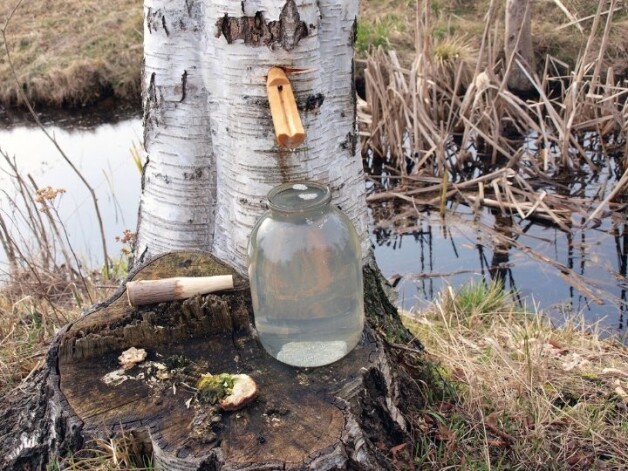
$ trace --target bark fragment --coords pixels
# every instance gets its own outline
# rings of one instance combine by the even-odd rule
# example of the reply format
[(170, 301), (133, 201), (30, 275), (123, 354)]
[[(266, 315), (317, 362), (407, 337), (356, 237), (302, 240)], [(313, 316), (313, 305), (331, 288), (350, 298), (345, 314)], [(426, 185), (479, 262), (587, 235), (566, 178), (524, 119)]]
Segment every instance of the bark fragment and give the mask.
[(224, 36), (227, 42), (231, 44), (237, 40), (243, 40), (246, 45), (256, 47), (263, 46), (274, 47), (279, 45), (287, 51), (293, 50), (298, 44), (300, 40), (308, 35), (308, 28), (306, 23), (302, 21), (294, 0), (288, 0), (283, 8), (278, 21), (267, 21), (261, 11), (256, 12), (254, 16), (230, 17), (227, 13), (216, 22), (216, 37)]

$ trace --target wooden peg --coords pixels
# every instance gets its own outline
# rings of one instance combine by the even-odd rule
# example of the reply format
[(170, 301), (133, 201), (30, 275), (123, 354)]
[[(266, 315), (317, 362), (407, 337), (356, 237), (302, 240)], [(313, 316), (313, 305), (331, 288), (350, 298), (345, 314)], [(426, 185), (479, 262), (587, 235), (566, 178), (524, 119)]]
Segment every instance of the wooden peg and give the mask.
[(305, 140), (305, 134), (298, 111), (292, 87), (285, 73), (281, 68), (273, 67), (268, 71), (267, 86), (267, 92), (277, 140), (280, 146), (293, 149), (299, 146)]
[(198, 277), (178, 277), (154, 280), (131, 281), (126, 284), (127, 296), (130, 304), (134, 306), (185, 299), (189, 298), (197, 294), (205, 294), (226, 289), (233, 288), (233, 275), (222, 275), (220, 276)]

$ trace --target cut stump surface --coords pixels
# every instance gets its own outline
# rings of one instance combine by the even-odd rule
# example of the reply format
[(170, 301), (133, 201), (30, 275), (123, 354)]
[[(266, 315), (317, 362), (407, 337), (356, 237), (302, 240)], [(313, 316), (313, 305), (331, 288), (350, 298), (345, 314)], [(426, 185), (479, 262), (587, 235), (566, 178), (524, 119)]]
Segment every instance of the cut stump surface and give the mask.
[[(172, 470), (231, 469), (379, 469), (389, 466), (390, 448), (410, 441), (406, 423), (399, 406), (411, 388), (406, 374), (391, 362), (388, 345), (376, 331), (394, 309), (381, 292), (366, 296), (368, 326), (359, 345), (346, 357), (332, 365), (308, 369), (291, 367), (276, 360), (266, 353), (257, 340), (252, 323), (252, 310), (247, 281), (230, 268), (205, 253), (183, 252), (164, 255), (152, 261), (129, 278), (134, 280), (186, 276), (234, 275), (235, 287), (229, 291), (138, 308), (130, 306), (123, 288), (107, 301), (64, 329), (50, 349), (49, 363), (56, 361), (58, 368), (49, 372), (48, 384), (54, 389), (53, 400), (68, 423), (77, 424), (84, 438), (107, 436), (122, 430), (143, 436), (152, 447), (156, 468)], [(258, 384), (259, 396), (242, 409), (228, 413), (200, 399), (196, 391), (196, 382), (205, 373), (247, 374)], [(147, 350), (146, 360), (123, 370), (117, 358), (130, 347)]]

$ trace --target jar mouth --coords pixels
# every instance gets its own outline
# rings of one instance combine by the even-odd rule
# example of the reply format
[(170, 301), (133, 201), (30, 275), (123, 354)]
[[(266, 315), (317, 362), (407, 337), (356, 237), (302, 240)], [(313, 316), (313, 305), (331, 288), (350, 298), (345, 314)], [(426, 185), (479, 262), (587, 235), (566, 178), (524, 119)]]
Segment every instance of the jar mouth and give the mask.
[(303, 213), (322, 208), (330, 203), (331, 199), (331, 192), (329, 187), (321, 183), (310, 181), (297, 181), (282, 184), (271, 189), (267, 196), (270, 209), (282, 213)]

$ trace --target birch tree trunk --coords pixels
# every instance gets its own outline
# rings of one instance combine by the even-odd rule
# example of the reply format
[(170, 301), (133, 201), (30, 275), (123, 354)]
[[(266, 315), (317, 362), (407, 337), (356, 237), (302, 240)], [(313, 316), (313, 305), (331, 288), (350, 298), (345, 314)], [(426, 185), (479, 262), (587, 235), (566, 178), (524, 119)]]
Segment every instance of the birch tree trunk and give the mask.
[[(60, 331), (49, 350), (46, 366), (0, 402), (0, 468), (14, 470), (48, 469), (56, 459), (82, 447), (87, 439), (134, 432), (150, 447), (156, 470), (371, 470), (412, 468), (416, 439), (411, 417), (425, 395), (420, 388), (433, 382), (422, 375), (421, 345), (402, 325), (395, 307), (388, 301), (377, 267), (364, 263), (364, 307), (368, 322), (359, 345), (339, 362), (321, 368), (297, 369), (273, 360), (260, 345), (252, 325), (252, 305), (245, 273), (248, 235), (265, 207), (265, 196), (272, 187), (285, 181), (318, 180), (331, 186), (334, 202), (351, 218), (361, 238), (366, 263), (369, 251), (364, 180), (358, 146), (352, 54), (356, 31), (357, 0), (205, 0), (145, 0), (144, 144), (149, 158), (144, 170), (135, 260), (151, 262), (130, 273), (129, 280), (155, 279), (179, 276), (232, 275), (237, 283), (233, 291), (138, 308), (129, 305), (124, 284), (112, 297)], [(265, 83), (267, 70), (277, 66), (301, 72), (290, 76), (306, 132), (306, 142), (293, 152), (282, 151), (276, 146)], [(192, 383), (204, 372), (247, 372), (259, 385), (259, 396), (237, 414), (200, 403)], [(131, 347), (144, 348), (147, 362), (119, 371), (118, 356)], [(188, 249), (210, 250), (213, 256)]]
[[(171, 249), (205, 248), (241, 272), (245, 271), (248, 236), (254, 224), (265, 209), (265, 196), (272, 187), (287, 181), (318, 180), (331, 186), (334, 201), (352, 220), (361, 238), (364, 255), (368, 253), (369, 245), (364, 183), (355, 118), (355, 96), (353, 74), (353, 46), (356, 32), (358, 0), (321, 0), (317, 2), (298, 0), (213, 0), (202, 2), (195, 0), (146, 0), (144, 98), (145, 147), (150, 159), (145, 168), (136, 253), (141, 262)], [(293, 152), (280, 150), (276, 144), (266, 91), (266, 74), (272, 66), (304, 70), (290, 76), (306, 134), (306, 142)]]
[(535, 63), (531, 31), (531, 16), (532, 0), (507, 0), (506, 5), (505, 34), (505, 52), (506, 60), (509, 65), (507, 83), (509, 89), (516, 93), (526, 93), (533, 90), (533, 85), (524, 72), (525, 69), (530, 73), (534, 72)]

